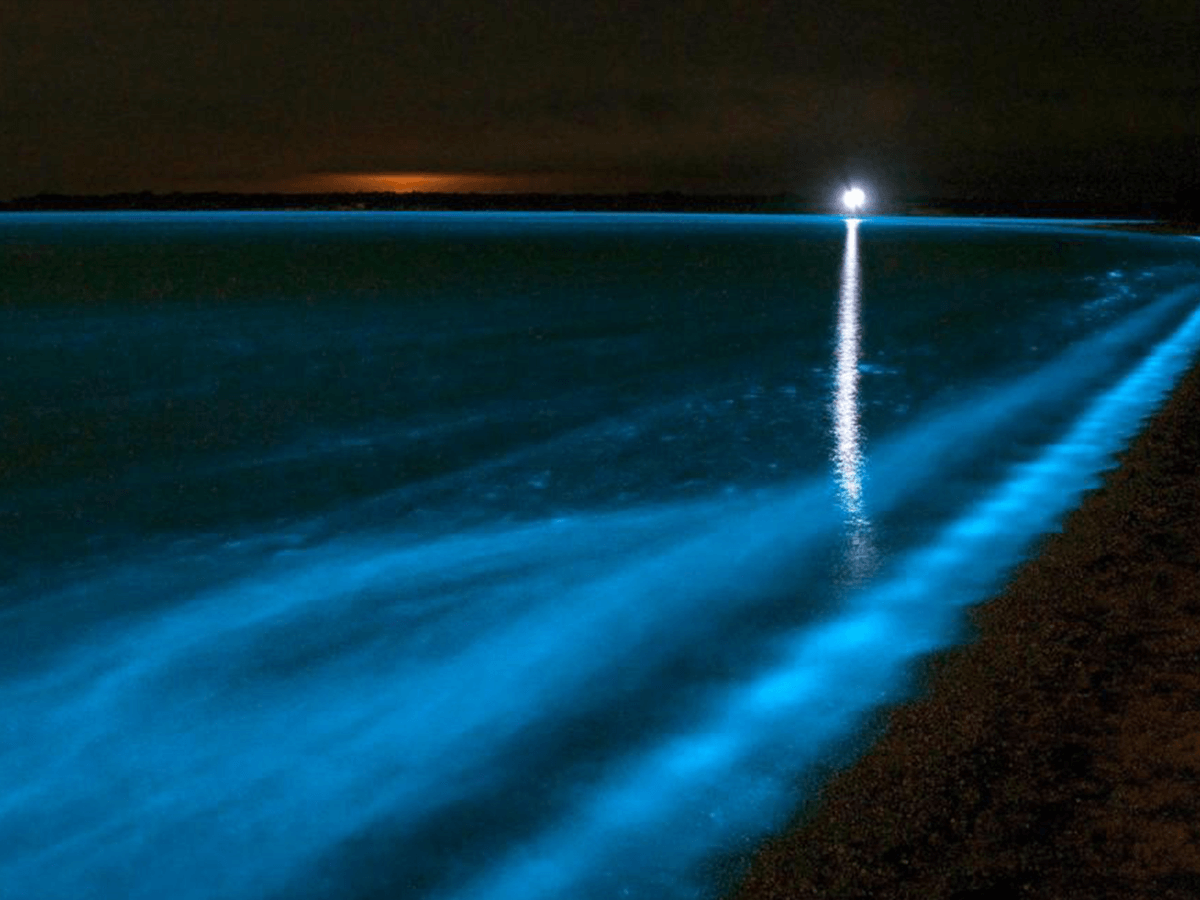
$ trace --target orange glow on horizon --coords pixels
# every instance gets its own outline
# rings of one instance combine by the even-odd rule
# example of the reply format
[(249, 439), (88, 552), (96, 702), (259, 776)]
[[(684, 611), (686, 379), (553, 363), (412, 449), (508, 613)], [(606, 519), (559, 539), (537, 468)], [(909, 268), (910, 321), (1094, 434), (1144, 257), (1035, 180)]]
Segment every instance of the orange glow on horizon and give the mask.
[(316, 173), (295, 177), (270, 185), (269, 190), (284, 192), (315, 193), (392, 192), (399, 193), (418, 192), (441, 193), (496, 193), (555, 190), (563, 188), (566, 182), (561, 176), (547, 175), (502, 175), (483, 173), (409, 172), (363, 172), (359, 173)]

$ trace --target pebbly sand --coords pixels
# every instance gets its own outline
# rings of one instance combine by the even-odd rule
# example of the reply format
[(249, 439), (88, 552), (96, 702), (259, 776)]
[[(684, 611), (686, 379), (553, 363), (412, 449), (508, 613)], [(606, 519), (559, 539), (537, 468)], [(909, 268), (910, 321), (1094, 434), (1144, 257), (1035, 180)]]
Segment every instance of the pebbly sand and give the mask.
[(1002, 594), (972, 612), (976, 641), (926, 661), (922, 690), (915, 700), (888, 713), (884, 734), (860, 760), (838, 774), (791, 827), (759, 850), (735, 898), (1091, 898), (1200, 898), (1200, 370), (1195, 366), (1104, 482), (1020, 570)]

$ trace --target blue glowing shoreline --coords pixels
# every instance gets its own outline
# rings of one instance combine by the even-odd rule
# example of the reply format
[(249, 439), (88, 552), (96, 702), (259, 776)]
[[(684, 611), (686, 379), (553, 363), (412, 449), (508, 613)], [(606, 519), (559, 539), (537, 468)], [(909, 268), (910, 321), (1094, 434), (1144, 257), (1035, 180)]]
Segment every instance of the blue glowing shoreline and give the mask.
[(699, 897), (716, 891), (710, 860), (736, 855), (783, 822), (809, 769), (855, 736), (875, 708), (907, 697), (914, 660), (962, 639), (964, 607), (982, 601), (1097, 480), (1200, 349), (1200, 258), (1193, 243), (1101, 232), (1073, 222), (702, 215), (383, 213), (0, 216), (0, 251), (13, 276), (0, 285), (0, 343), (25, 401), (9, 412), (0, 507), (12, 577), (0, 583), (0, 710), (22, 741), (0, 747), (0, 880), (21, 896), (354, 897), (404, 890), (425, 897)]

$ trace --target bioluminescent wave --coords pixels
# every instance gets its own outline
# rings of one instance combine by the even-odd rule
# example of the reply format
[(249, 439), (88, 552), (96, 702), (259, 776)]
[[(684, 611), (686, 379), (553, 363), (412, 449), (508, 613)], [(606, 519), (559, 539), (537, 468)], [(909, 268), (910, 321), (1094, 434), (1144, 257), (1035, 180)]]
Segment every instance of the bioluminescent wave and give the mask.
[(871, 710), (905, 695), (914, 658), (960, 638), (963, 606), (985, 599), (1032, 543), (1078, 501), (1200, 348), (1200, 264), (1195, 243), (993, 222), (983, 227), (888, 219), (392, 216), (54, 220), (53, 227), (0, 220), (0, 253), (15, 275), (0, 288), (0, 348), (20, 372), (27, 405), (7, 410), (0, 515), (7, 576), (0, 590), (0, 882), (13, 897), (130, 898), (678, 898), (716, 895), (752, 847), (804, 799), (796, 791), (857, 740)]
[[(1003, 481), (919, 549), (896, 557), (882, 578), (858, 593), (843, 613), (782, 636), (773, 663), (713, 701), (701, 726), (662, 742), (635, 764), (626, 763), (595, 797), (594, 805), (565, 817), (560, 830), (521, 850), (500, 871), (487, 871), (467, 897), (476, 898), (552, 897), (579, 892), (587, 896), (693, 896), (704, 891), (703, 881), (689, 881), (687, 862), (695, 866), (713, 846), (737, 847), (731, 837), (757, 834), (787, 811), (787, 786), (830, 745), (846, 738), (865, 711), (903, 692), (903, 668), (917, 656), (950, 642), (956, 634), (958, 608), (983, 599), (1032, 538), (1052, 527), (1097, 480), (1097, 476), (1200, 350), (1200, 287), (1182, 296), (1195, 310), (1136, 367), (1098, 397), (1060, 439), (1032, 461), (1014, 466)], [(639, 845), (640, 834), (669, 834), (681, 872), (665, 877), (661, 847)], [(649, 884), (621, 877), (622, 860), (637, 858), (637, 870), (655, 873)], [(1023, 388), (1036, 392), (1036, 379)]]

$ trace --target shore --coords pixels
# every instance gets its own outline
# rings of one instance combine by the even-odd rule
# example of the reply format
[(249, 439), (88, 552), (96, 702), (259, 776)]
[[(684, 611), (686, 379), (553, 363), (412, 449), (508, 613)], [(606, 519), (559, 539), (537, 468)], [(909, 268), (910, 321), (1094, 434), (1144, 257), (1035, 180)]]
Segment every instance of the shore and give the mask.
[(1105, 481), (1017, 573), (1002, 594), (972, 611), (976, 641), (926, 661), (919, 697), (889, 713), (885, 733), (861, 759), (837, 775), (790, 827), (759, 850), (735, 900), (871, 897), (896, 898), (1200, 898), (1200, 367), (1195, 365)]

